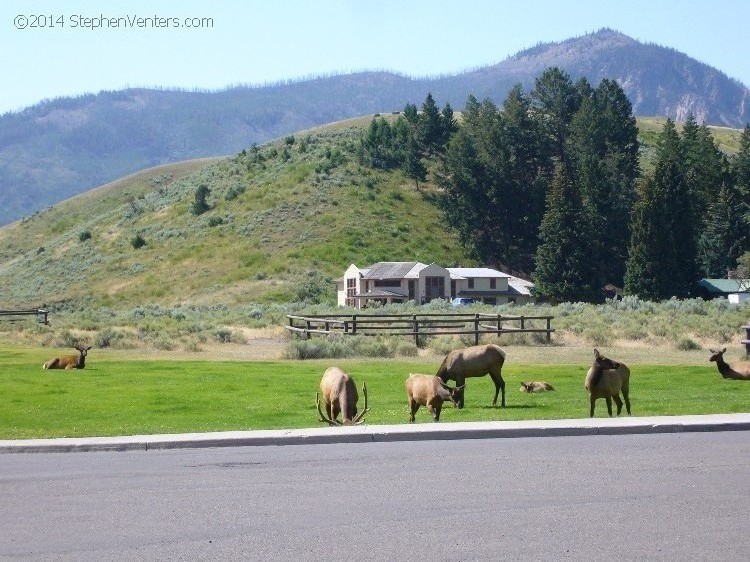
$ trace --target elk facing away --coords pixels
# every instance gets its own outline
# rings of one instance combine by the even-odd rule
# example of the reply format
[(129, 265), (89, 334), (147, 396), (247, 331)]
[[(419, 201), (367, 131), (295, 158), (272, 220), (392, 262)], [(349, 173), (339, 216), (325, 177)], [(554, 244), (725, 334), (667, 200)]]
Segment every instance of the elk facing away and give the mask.
[(409, 422), (414, 422), (416, 413), (420, 406), (426, 406), (432, 415), (435, 422), (439, 421), (441, 411), (444, 401), (449, 400), (456, 404), (464, 387), (452, 388), (448, 386), (437, 376), (410, 373), (409, 377), (405, 384), (410, 410)]
[(595, 401), (599, 398), (605, 398), (609, 415), (612, 416), (612, 399), (617, 404), (617, 415), (620, 415), (622, 408), (622, 401), (618, 395), (621, 391), (626, 405), (627, 413), (631, 415), (631, 407), (629, 399), (629, 382), (630, 370), (622, 363), (616, 362), (603, 356), (595, 348), (594, 353), (594, 361), (586, 376), (585, 387), (590, 394), (590, 417), (594, 417)]
[(709, 361), (716, 362), (719, 371), (723, 378), (738, 380), (750, 380), (750, 362), (741, 362), (730, 365), (724, 361), (723, 355), (726, 351), (726, 347), (720, 351), (710, 350), (712, 354)]
[(79, 356), (73, 355), (56, 357), (49, 360), (43, 364), (43, 369), (74, 369), (72, 368), (83, 369), (85, 366), (85, 360), (87, 353), (93, 346), (83, 347), (76, 344), (75, 349), (79, 351)]
[[(497, 345), (490, 344), (469, 347), (451, 351), (445, 358), (436, 374), (445, 384), (450, 380), (454, 380), (459, 388), (465, 387), (465, 379), (471, 377), (479, 377), (489, 374), (493, 381), (496, 389), (493, 402), (493, 407), (497, 402), (498, 395), (502, 390), (502, 407), (506, 406), (505, 395), (505, 383), (500, 372), (505, 360), (505, 352)], [(464, 391), (461, 390), (458, 407), (463, 409), (464, 401)]]
[[(320, 390), (322, 394), (326, 414), (322, 410), (318, 393), (316, 393), (316, 402), (320, 420), (333, 426), (342, 425), (360, 425), (364, 416), (369, 410), (367, 406), (367, 395), (366, 386), (364, 382), (362, 389), (364, 397), (364, 409), (358, 414), (357, 404), (359, 396), (354, 381), (348, 374), (338, 367), (330, 367), (325, 372), (320, 383)], [(343, 421), (338, 421), (338, 414), (342, 415)]]

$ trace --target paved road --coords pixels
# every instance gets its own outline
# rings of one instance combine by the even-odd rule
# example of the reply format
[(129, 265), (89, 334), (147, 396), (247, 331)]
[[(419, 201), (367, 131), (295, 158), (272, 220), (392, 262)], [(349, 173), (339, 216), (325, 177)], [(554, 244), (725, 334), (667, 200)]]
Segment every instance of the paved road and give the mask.
[(750, 545), (746, 514), (750, 501), (750, 431), (729, 432), (337, 444), (276, 447), (235, 447), (123, 452), (0, 454), (0, 557), (38, 560), (320, 560), (324, 559), (399, 560), (746, 560)]

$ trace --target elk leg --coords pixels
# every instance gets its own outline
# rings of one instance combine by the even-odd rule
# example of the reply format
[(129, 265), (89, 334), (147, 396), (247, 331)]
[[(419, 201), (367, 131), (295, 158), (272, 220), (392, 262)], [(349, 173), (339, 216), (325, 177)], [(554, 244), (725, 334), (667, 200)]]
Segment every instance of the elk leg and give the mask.
[(609, 416), (612, 417), (612, 400), (610, 396), (608, 396), (605, 398), (606, 402)]
[(594, 418), (595, 403), (596, 399), (592, 394), (590, 397), (590, 417)]
[(623, 386), (622, 391), (623, 397), (628, 415), (632, 414), (631, 413), (631, 406), (629, 398), (629, 390), (630, 389), (625, 386)]
[(622, 401), (619, 396), (620, 395), (615, 395), (612, 397), (617, 407), (617, 415), (620, 416), (622, 409), (622, 405), (623, 405)]
[(415, 421), (415, 415), (418, 410), (420, 406), (417, 402), (411, 399), (409, 401), (410, 409), (410, 413), (409, 422), (412, 423)]
[(429, 410), (432, 415), (434, 421), (437, 422), (439, 421), (440, 413), (440, 408), (432, 405), (428, 405)]
[(501, 407), (505, 407), (506, 403), (505, 386), (505, 382), (500, 373), (495, 374), (493, 373), (489, 373), (495, 385), (496, 390), (493, 402), (493, 406), (496, 406), (498, 395), (502, 390)]

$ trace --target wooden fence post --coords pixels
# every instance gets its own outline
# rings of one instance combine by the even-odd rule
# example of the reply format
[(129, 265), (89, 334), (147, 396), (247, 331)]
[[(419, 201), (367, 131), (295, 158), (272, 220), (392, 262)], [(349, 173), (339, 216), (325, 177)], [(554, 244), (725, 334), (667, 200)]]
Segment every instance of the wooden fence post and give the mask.
[(477, 345), (479, 344), (479, 313), (475, 314), (474, 327), (474, 344)]
[(306, 339), (308, 339), (308, 341), (311, 337), (311, 332), (310, 334), (311, 327), (311, 323), (309, 319), (306, 319)]
[(357, 331), (357, 317), (358, 316), (354, 315), (352, 317), (352, 335), (356, 335)]
[(417, 318), (417, 314), (413, 315), (413, 326), (415, 345), (417, 347), (419, 347), (419, 322)]
[(547, 331), (546, 334), (546, 340), (548, 343), (551, 342), (551, 317), (547, 317), (546, 320)]

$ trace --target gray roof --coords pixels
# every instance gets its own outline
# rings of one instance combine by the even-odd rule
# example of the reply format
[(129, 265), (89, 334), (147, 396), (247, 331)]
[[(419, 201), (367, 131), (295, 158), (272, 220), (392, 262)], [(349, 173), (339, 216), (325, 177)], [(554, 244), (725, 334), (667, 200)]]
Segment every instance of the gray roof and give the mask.
[(467, 278), (507, 278), (512, 277), (509, 275), (494, 269), (481, 267), (474, 268), (450, 267), (446, 268), (450, 273), (452, 278), (456, 279)]
[(418, 262), (379, 262), (361, 270), (363, 279), (402, 279), (408, 277), (408, 274), (414, 270), (418, 271), (427, 266)]
[(407, 295), (400, 293), (383, 289), (376, 289), (365, 293), (354, 295), (355, 299), (382, 298), (387, 298), (408, 299)]

